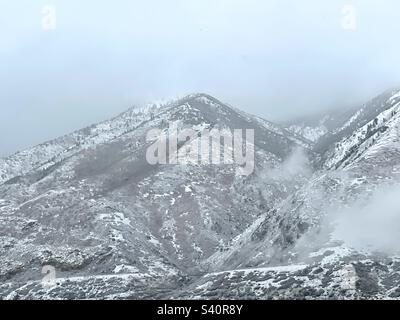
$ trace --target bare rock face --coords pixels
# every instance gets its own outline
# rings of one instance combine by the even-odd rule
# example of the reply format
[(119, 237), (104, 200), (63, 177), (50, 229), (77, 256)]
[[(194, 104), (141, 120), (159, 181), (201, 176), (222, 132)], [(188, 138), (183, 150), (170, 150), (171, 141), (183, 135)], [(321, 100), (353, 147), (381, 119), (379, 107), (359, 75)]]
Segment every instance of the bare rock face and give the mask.
[[(4, 299), (94, 299), (189, 298), (265, 299), (344, 298), (396, 298), (400, 295), (396, 277), (400, 265), (395, 250), (364, 250), (343, 236), (347, 220), (343, 220), (341, 213), (360, 200), (368, 207), (368, 202), (382, 186), (398, 184), (400, 171), (399, 116), (400, 94), (395, 91), (383, 95), (331, 125), (320, 138), (310, 140), (300, 135), (302, 131), (277, 125), (235, 109), (206, 94), (196, 94), (168, 103), (130, 110), (110, 120), (87, 128), (0, 160), (0, 297)], [(248, 176), (238, 174), (239, 164), (207, 164), (190, 161), (184, 164), (149, 164), (145, 154), (152, 143), (146, 136), (151, 129), (160, 129), (167, 133), (172, 123), (180, 130), (190, 129), (195, 131), (199, 138), (204, 130), (254, 129), (254, 171)], [(179, 150), (189, 147), (196, 141), (197, 137), (177, 145)], [(42, 273), (44, 266), (49, 266), (54, 278)], [(336, 229), (331, 213), (342, 222)]]

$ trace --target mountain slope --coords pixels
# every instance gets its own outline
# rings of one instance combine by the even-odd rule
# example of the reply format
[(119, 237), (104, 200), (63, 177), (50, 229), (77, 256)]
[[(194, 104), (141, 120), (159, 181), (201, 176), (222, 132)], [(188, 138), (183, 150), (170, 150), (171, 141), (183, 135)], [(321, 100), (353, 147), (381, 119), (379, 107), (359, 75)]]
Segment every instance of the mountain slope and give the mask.
[[(231, 239), (245, 230), (263, 211), (285, 195), (279, 184), (274, 185), (275, 198), (268, 200), (264, 199), (254, 182), (265, 166), (273, 167), (282, 162), (296, 147), (311, 148), (306, 141), (271, 123), (235, 110), (208, 95), (196, 94), (164, 105), (147, 107), (139, 110), (132, 109), (109, 121), (87, 128), (4, 159), (1, 164), (2, 180), (0, 187), (0, 225), (4, 232), (0, 239), (0, 252), (4, 258), (0, 264), (0, 278), (7, 283), (4, 287), (5, 292), (24, 283), (41, 279), (41, 267), (45, 265), (55, 266), (57, 277), (89, 277), (97, 275), (130, 274), (172, 281), (181, 276), (201, 273), (201, 262), (229, 243)], [(146, 151), (151, 143), (145, 139), (150, 129), (159, 128), (167, 132), (171, 122), (180, 129), (193, 128), (200, 133), (206, 128), (227, 129), (245, 128), (255, 130), (255, 172), (247, 177), (237, 175), (237, 165), (206, 165), (191, 163), (180, 165), (151, 165), (146, 160)]]
[[(8, 299), (35, 298), (209, 298), (306, 299), (310, 298), (343, 299), (399, 298), (399, 285), (398, 218), (400, 175), (400, 116), (398, 112), (400, 97), (398, 91), (390, 91), (346, 115), (331, 121), (329, 131), (314, 143), (284, 128), (231, 107), (208, 95), (196, 94), (162, 105), (130, 110), (113, 119), (44, 144), (2, 160), (0, 190), (0, 252), (3, 258), (0, 264), (0, 296)], [(254, 145), (247, 141), (255, 151), (255, 171), (247, 176), (237, 175), (240, 165), (234, 163), (215, 165), (194, 162), (191, 155), (202, 132), (212, 128), (221, 130), (255, 129)], [(172, 123), (180, 130), (189, 129), (195, 130), (194, 138), (179, 145), (179, 151), (188, 151), (185, 164), (149, 164), (146, 160), (146, 151), (153, 142), (145, 138), (150, 129), (160, 129), (167, 134)], [(58, 286), (43, 288), (41, 269), (45, 264), (55, 267)]]
[[(324, 161), (320, 169), (315, 171), (299, 189), (258, 218), (245, 232), (235, 238), (230, 248), (224, 252), (214, 254), (208, 261), (218, 270), (270, 267), (293, 264), (310, 266), (306, 274), (308, 278), (317, 279), (312, 270), (313, 268), (331, 272), (343, 264), (360, 267), (353, 273), (352, 280), (355, 284), (366, 282), (376, 289), (372, 295), (362, 286), (354, 286), (352, 293), (348, 295), (332, 288), (328, 290), (317, 281), (313, 290), (324, 289), (317, 296), (342, 298), (397, 297), (397, 271), (391, 270), (392, 260), (397, 261), (399, 252), (395, 244), (399, 241), (396, 227), (399, 222), (397, 209), (400, 204), (397, 196), (400, 184), (400, 158), (399, 147), (400, 125), (398, 93), (393, 91), (391, 96), (385, 94), (378, 99), (366, 104), (367, 108), (375, 110), (373, 117), (360, 118), (349, 135), (342, 135), (339, 141), (334, 143), (322, 157)], [(268, 293), (281, 298), (290, 297), (295, 298), (304, 297), (304, 286), (310, 287), (299, 280), (298, 275), (286, 272), (285, 279), (292, 284), (284, 290), (269, 276), (272, 287), (268, 285), (262, 295), (269, 297)], [(371, 270), (371, 266), (385, 265), (386, 274)], [(254, 289), (244, 281), (237, 284), (237, 288), (246, 288), (255, 294)], [(326, 263), (320, 258), (321, 252), (329, 258)], [(255, 287), (265, 280), (261, 278), (253, 283)], [(381, 101), (379, 110), (375, 109), (377, 101)], [(341, 254), (329, 257), (337, 251)], [(382, 281), (388, 287), (381, 287)], [(346, 131), (341, 127), (337, 132)], [(384, 280), (385, 276), (393, 280)], [(295, 294), (300, 290), (300, 295)], [(347, 150), (348, 154), (341, 150)]]

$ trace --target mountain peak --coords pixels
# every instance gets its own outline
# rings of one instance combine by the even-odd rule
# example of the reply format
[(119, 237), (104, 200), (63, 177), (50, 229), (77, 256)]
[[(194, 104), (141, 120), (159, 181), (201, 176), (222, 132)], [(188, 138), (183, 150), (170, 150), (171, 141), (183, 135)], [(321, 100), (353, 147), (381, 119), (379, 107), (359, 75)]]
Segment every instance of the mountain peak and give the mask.
[(193, 93), (180, 98), (179, 98), (173, 101), (172, 104), (179, 105), (181, 105), (187, 103), (198, 102), (206, 104), (216, 104), (222, 106), (222, 105), (227, 107), (225, 103), (222, 102), (218, 99), (206, 93)]

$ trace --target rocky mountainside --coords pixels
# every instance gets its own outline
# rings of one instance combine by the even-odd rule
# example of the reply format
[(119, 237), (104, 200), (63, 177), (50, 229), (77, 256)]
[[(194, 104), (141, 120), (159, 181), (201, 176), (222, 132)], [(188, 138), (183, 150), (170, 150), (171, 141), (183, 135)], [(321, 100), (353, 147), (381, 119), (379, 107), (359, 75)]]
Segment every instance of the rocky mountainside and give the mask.
[[(398, 112), (400, 104), (399, 91), (392, 91), (378, 97), (350, 115), (344, 125), (320, 138), (313, 150), (322, 157), (321, 165), (301, 188), (266, 213), (234, 241), (234, 245), (226, 252), (214, 255), (211, 260), (216, 261), (220, 270), (254, 268), (243, 274), (252, 276), (240, 281), (233, 281), (232, 286), (246, 290), (246, 294), (237, 296), (248, 297), (252, 295), (271, 298), (398, 298), (400, 290), (397, 267), (398, 246), (400, 225), (399, 212), (400, 153), (399, 148), (400, 118)], [(320, 146), (335, 136), (335, 142), (321, 151)], [(227, 273), (221, 272), (207, 276), (217, 278), (226, 277)], [(242, 271), (230, 271), (229, 277), (242, 273)], [(208, 289), (200, 284), (200, 294)], [(353, 129), (349, 134), (344, 134), (350, 125)], [(269, 266), (286, 266), (283, 273), (282, 267)], [(302, 265), (300, 272), (296, 265)]]
[(315, 143), (322, 137), (329, 133), (333, 132), (345, 124), (360, 108), (358, 107), (341, 110), (329, 110), (322, 113), (315, 114), (289, 120), (282, 123), (282, 125), (290, 131), (298, 134), (302, 136)]
[[(316, 138), (301, 135), (304, 131), (280, 126), (233, 108), (206, 94), (194, 94), (176, 101), (129, 110), (113, 119), (87, 128), (0, 160), (0, 260), (0, 297), (7, 299), (42, 298), (259, 298), (394, 298), (400, 295), (398, 283), (400, 263), (394, 243), (397, 238), (397, 190), (400, 168), (399, 142), (400, 116), (400, 91), (387, 92), (360, 108), (343, 116)], [(146, 160), (146, 151), (151, 144), (146, 137), (150, 129), (159, 129), (169, 133), (171, 123), (181, 130), (186, 128), (194, 130), (199, 136), (178, 145), (179, 151), (192, 150), (202, 131), (215, 128), (221, 130), (254, 129), (254, 144), (247, 142), (255, 152), (254, 172), (247, 176), (237, 174), (239, 165), (233, 162), (226, 164), (204, 164), (188, 161), (183, 164), (149, 164)], [(42, 266), (53, 266), (55, 273), (55, 286), (43, 286)], [(384, 204), (386, 215), (378, 214)]]
[[(310, 151), (311, 146), (308, 141), (266, 121), (235, 110), (207, 95), (197, 94), (169, 103), (130, 110), (111, 120), (82, 130), (3, 159), (1, 164), (0, 207), (0, 224), (2, 231), (0, 242), (1, 255), (5, 257), (0, 263), (0, 275), (4, 292), (42, 278), (41, 269), (44, 265), (54, 266), (57, 271), (57, 278), (82, 278), (93, 276), (128, 275), (160, 280), (203, 273), (201, 262), (221, 248), (226, 247), (231, 239), (241, 233), (259, 216), (287, 193), (279, 184), (272, 185), (270, 190), (274, 196), (267, 201), (253, 182), (266, 166), (273, 167), (286, 158), (293, 148), (300, 146)], [(167, 132), (172, 122), (180, 129), (190, 128), (200, 132), (206, 128), (230, 129), (239, 128), (254, 129), (257, 138), (254, 142), (255, 154), (255, 173), (248, 177), (237, 175), (234, 163), (225, 165), (202, 165), (191, 163), (180, 165), (150, 165), (146, 160), (146, 151), (149, 146), (146, 135), (150, 129), (160, 128)]]

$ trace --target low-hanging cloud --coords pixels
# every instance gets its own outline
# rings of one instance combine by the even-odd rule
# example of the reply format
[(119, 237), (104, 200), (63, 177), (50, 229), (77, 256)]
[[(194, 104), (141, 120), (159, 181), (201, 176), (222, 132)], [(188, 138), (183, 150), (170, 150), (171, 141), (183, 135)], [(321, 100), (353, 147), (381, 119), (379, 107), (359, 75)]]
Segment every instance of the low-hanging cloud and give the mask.
[(264, 170), (263, 175), (265, 179), (281, 180), (282, 181), (286, 180), (288, 181), (292, 181), (297, 178), (309, 176), (312, 172), (310, 165), (309, 160), (306, 153), (303, 148), (299, 147), (294, 148), (287, 158), (279, 165), (273, 168), (268, 168)]
[(348, 208), (332, 214), (331, 217), (334, 225), (333, 238), (343, 241), (347, 245), (356, 249), (379, 251), (389, 253), (400, 253), (400, 186), (383, 186), (376, 191), (366, 200), (360, 200), (352, 204)]
[[(372, 0), (353, 1), (333, 0), (328, 1), (308, 0), (301, 1), (287, 0), (190, 0), (151, 1), (121, 0), (117, 4), (92, 0), (46, 1), (15, 0), (2, 2), (0, 13), (0, 120), (0, 157), (117, 114), (134, 104), (195, 92), (206, 92), (241, 109), (275, 121), (354, 104), (361, 104), (380, 92), (400, 83), (400, 44), (396, 40), (400, 31), (398, 15), (400, 5), (397, 0), (376, 1)], [(355, 29), (347, 30), (343, 27), (343, 9), (345, 5), (354, 7), (356, 18)], [(48, 31), (42, 28), (44, 8), (49, 5), (55, 8), (56, 25)]]

